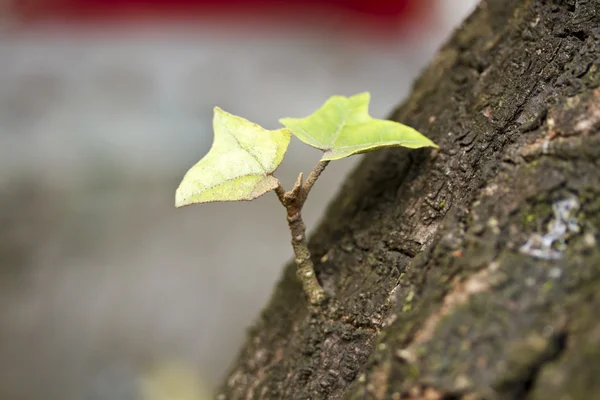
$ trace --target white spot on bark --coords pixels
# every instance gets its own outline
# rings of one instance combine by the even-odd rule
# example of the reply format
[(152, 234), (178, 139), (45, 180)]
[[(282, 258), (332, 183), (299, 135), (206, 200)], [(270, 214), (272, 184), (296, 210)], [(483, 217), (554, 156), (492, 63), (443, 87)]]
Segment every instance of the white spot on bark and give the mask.
[(528, 241), (520, 248), (520, 252), (531, 256), (537, 258), (548, 260), (556, 260), (561, 258), (565, 245), (565, 239), (569, 233), (578, 233), (580, 228), (574, 215), (579, 208), (579, 203), (577, 199), (572, 197), (553, 204), (554, 218), (548, 225), (546, 234), (542, 235), (536, 233), (530, 237)]

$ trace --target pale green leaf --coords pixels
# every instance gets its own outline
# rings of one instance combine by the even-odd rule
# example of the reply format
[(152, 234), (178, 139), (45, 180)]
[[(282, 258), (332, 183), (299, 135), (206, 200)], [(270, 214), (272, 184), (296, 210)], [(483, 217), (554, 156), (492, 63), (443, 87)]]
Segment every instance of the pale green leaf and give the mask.
[(214, 141), (208, 153), (186, 173), (176, 192), (175, 207), (197, 203), (225, 201), (252, 200), (277, 187), (279, 182), (272, 174), (281, 162), (291, 139), (291, 132), (286, 128), (270, 131), (241, 117), (235, 116), (215, 107), (213, 123), (214, 133)]
[(375, 119), (368, 115), (368, 107), (371, 96), (367, 91), (350, 97), (333, 96), (320, 108), (308, 117), (302, 119), (290, 118), (280, 118), (280, 123), (291, 130), (293, 134), (305, 143), (324, 152), (322, 160), (335, 160), (347, 157), (354, 154), (362, 153), (386, 147), (405, 147), (409, 148), (432, 147), (438, 147), (435, 143), (411, 127), (392, 121)]

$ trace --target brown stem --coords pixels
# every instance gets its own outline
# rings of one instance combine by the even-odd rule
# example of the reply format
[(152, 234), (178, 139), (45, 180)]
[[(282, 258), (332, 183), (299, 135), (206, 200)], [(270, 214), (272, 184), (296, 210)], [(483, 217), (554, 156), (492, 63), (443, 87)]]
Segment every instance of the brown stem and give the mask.
[(308, 195), (314, 184), (320, 175), (322, 173), (329, 163), (329, 161), (320, 161), (311, 172), (309, 176), (302, 186), (303, 198), (303, 202), (305, 201)]
[(303, 176), (301, 172), (292, 190), (286, 192), (281, 184), (275, 189), (277, 196), (286, 209), (288, 223), (292, 237), (292, 245), (295, 255), (295, 259), (297, 266), (297, 275), (302, 284), (311, 304), (316, 305), (322, 303), (326, 296), (322, 287), (316, 277), (314, 268), (306, 237), (306, 228), (301, 216), (301, 211), (308, 194), (319, 176), (330, 161), (321, 161), (315, 167), (307, 179), (303, 184)]
[(275, 191), (281, 203), (285, 206), (285, 196), (286, 192), (280, 182), (278, 182), (278, 186), (275, 189)]
[(306, 237), (305, 226), (302, 219), (300, 211), (294, 214), (290, 215), (288, 209), (288, 214), (287, 218), (292, 236), (292, 245), (294, 250), (297, 267), (297, 275), (303, 286), (303, 288), (308, 297), (311, 304), (316, 305), (320, 304), (325, 298), (325, 293), (316, 277), (313, 264)]
[(293, 207), (301, 210), (303, 203), (302, 198), (303, 200), (303, 173), (301, 172), (298, 177), (292, 189), (283, 196), (287, 205), (286, 208)]

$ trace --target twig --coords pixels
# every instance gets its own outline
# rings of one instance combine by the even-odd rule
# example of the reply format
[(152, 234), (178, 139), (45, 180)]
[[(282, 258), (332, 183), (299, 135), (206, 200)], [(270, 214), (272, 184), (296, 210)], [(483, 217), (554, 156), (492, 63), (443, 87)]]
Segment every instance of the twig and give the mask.
[(321, 161), (315, 167), (305, 182), (303, 182), (303, 173), (300, 174), (292, 190), (286, 192), (280, 183), (275, 191), (280, 201), (286, 209), (288, 223), (292, 237), (292, 245), (295, 255), (295, 259), (297, 266), (297, 275), (302, 284), (311, 304), (318, 305), (322, 303), (326, 297), (325, 292), (316, 277), (314, 268), (306, 237), (306, 229), (301, 214), (302, 208), (311, 189), (319, 176), (330, 161)]
[(330, 161), (320, 161), (311, 172), (309, 176), (303, 185), (303, 203), (308, 195), (314, 184), (320, 175), (328, 165)]
[(285, 206), (285, 196), (286, 192), (280, 182), (278, 182), (278, 186), (275, 189), (275, 191), (281, 203)]
[(325, 298), (325, 293), (315, 275), (314, 266), (308, 246), (305, 230), (305, 225), (302, 219), (300, 211), (294, 214), (290, 215), (288, 210), (287, 218), (292, 237), (292, 245), (294, 250), (297, 267), (297, 275), (303, 286), (303, 288), (308, 297), (311, 304), (316, 305), (322, 303)]

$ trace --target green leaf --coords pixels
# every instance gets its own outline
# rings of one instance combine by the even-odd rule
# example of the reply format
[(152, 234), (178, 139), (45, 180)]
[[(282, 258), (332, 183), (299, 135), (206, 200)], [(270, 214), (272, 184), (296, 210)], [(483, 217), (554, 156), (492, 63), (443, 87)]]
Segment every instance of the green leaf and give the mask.
[(319, 109), (309, 116), (303, 119), (287, 118), (280, 119), (280, 123), (291, 130), (294, 135), (303, 142), (325, 152), (321, 161), (341, 159), (355, 154), (367, 152), (386, 147), (405, 147), (409, 148), (432, 147), (438, 147), (436, 144), (411, 127), (392, 121), (375, 119), (368, 115), (368, 105), (371, 97), (367, 91), (350, 97), (333, 96)]
[(176, 192), (175, 206), (179, 207), (197, 203), (225, 201), (252, 200), (276, 188), (280, 182), (272, 174), (281, 162), (291, 139), (291, 133), (287, 128), (269, 131), (243, 118), (235, 116), (215, 107), (213, 125), (215, 138), (211, 148), (207, 154), (186, 173)]

